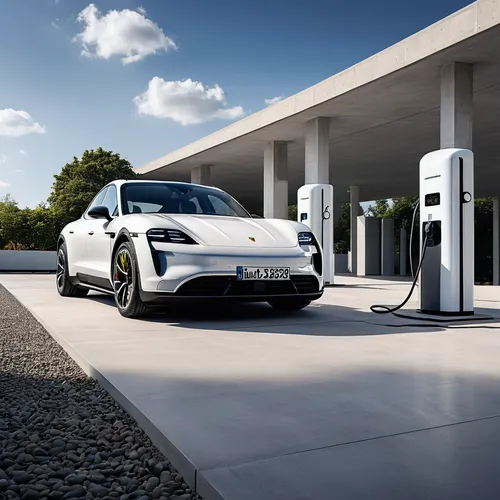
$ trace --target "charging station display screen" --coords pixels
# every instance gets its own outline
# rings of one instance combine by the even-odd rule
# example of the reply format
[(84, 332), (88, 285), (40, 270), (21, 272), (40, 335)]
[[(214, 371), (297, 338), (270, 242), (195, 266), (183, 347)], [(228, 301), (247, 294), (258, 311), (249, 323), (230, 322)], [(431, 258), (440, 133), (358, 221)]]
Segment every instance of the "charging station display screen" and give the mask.
[(426, 194), (425, 196), (425, 206), (435, 206), (440, 204), (440, 193), (439, 192), (437, 193)]

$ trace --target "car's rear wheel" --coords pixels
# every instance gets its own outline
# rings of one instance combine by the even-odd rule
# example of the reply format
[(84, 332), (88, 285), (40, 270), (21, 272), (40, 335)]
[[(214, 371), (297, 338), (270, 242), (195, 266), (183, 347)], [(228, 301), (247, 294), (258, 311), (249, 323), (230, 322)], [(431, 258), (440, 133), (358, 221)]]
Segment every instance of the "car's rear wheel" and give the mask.
[(115, 302), (121, 315), (130, 318), (137, 318), (142, 316), (146, 313), (147, 309), (140, 297), (139, 290), (139, 277), (137, 261), (135, 255), (132, 245), (128, 242), (124, 242), (119, 247), (114, 256), (113, 271), (113, 278)]
[(302, 309), (308, 306), (311, 301), (303, 298), (291, 297), (285, 298), (280, 298), (269, 300), (268, 302), (275, 310), (286, 311), (297, 311)]
[(61, 296), (68, 297), (85, 297), (89, 291), (88, 289), (80, 288), (72, 284), (70, 280), (68, 268), (68, 260), (66, 244), (62, 243), (58, 250), (57, 259), (56, 283), (58, 292)]

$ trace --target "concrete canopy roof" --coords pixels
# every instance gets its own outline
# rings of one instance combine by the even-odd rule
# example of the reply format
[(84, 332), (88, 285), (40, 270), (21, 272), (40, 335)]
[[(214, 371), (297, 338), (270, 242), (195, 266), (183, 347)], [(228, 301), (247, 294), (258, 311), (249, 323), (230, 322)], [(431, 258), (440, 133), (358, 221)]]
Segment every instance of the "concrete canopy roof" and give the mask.
[(288, 141), (289, 195), (291, 204), (296, 200), (296, 191), (304, 183), (305, 123), (316, 116), (331, 116), (330, 139), (330, 183), (338, 187), (337, 193), (346, 192), (349, 185), (359, 185), (363, 201), (418, 193), (418, 162), (424, 154), (439, 147), (440, 74), (442, 66), (453, 62), (474, 63), (474, 107), (473, 148), (475, 155), (476, 196), (500, 196), (500, 3), (496, 0), (479, 0), (474, 3), (360, 63), (305, 90), (191, 144), (136, 169), (150, 179), (189, 181), (191, 167), (212, 164), (212, 183), (229, 192), (250, 209), (257, 209), (262, 205), (263, 175), (263, 152), (266, 143), (273, 140)]

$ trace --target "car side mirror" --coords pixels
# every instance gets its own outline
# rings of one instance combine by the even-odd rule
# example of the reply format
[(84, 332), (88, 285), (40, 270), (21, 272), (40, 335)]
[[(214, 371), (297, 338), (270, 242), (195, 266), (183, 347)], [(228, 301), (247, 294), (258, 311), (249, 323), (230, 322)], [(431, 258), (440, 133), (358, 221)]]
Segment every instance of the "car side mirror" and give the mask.
[(105, 206), (96, 206), (89, 210), (88, 215), (89, 216), (96, 219), (105, 219), (109, 221), (113, 218), (110, 216), (108, 208)]
[(264, 217), (257, 214), (251, 214), (251, 216), (252, 218), (263, 219)]

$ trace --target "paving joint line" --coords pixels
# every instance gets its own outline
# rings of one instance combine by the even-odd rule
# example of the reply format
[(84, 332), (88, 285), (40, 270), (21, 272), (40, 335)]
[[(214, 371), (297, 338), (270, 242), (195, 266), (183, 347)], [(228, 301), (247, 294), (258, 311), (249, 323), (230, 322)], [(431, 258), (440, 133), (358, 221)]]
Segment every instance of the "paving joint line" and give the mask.
[(265, 457), (254, 460), (251, 460), (238, 463), (220, 466), (209, 469), (200, 469), (200, 472), (206, 472), (224, 468), (231, 468), (269, 460), (277, 459), (295, 455), (335, 448), (343, 446), (347, 446), (384, 439), (434, 430), (466, 424), (496, 419), (500, 418), (500, 414), (494, 415), (445, 424), (394, 433), (368, 438), (349, 441), (307, 449), (286, 453), (278, 455)]

